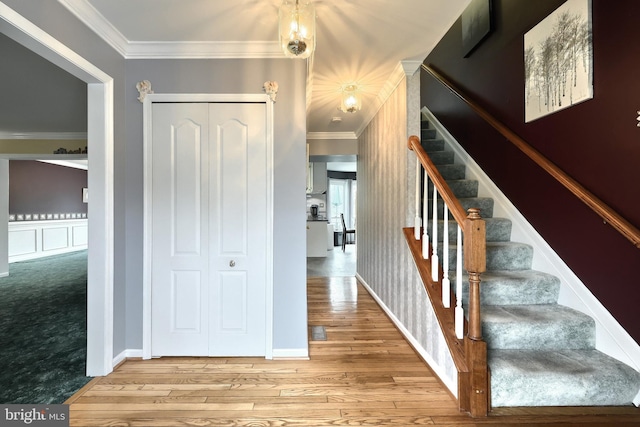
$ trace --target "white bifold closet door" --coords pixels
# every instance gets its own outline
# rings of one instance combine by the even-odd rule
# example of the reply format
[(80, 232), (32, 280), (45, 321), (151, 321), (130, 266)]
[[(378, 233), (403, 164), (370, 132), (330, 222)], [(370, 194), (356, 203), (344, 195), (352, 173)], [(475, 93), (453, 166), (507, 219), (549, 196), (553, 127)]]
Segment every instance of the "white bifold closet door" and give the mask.
[(266, 323), (265, 319), (267, 256), (267, 195), (266, 106), (262, 103), (154, 103), (152, 109), (152, 220), (151, 356), (265, 356)]

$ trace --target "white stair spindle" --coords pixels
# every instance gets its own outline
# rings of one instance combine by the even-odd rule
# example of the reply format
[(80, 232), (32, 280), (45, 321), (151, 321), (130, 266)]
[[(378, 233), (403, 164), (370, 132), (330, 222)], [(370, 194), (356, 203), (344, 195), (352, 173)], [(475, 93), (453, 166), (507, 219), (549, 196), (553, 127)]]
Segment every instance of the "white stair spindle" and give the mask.
[(445, 202), (444, 206), (443, 225), (443, 269), (442, 292), (442, 301), (445, 308), (450, 308), (451, 287), (449, 276), (449, 247), (448, 224), (448, 207)]
[(438, 268), (439, 258), (437, 252), (438, 246), (438, 242), (437, 205), (437, 189), (434, 184), (433, 195), (433, 211), (432, 234), (432, 245), (433, 249), (432, 254), (432, 266), (431, 264), (432, 272), (432, 281), (437, 283), (438, 279)]
[(426, 169), (424, 171), (424, 181), (423, 204), (423, 213), (424, 223), (422, 241), (422, 251), (423, 259), (429, 259), (429, 246), (428, 221), (428, 175)]
[(456, 277), (456, 297), (455, 320), (455, 331), (458, 339), (462, 339), (464, 335), (464, 310), (462, 304), (462, 262), (463, 264), (462, 255), (462, 235), (460, 226), (458, 224), (457, 229), (457, 242)]
[(415, 203), (415, 207), (414, 230), (414, 234), (415, 240), (420, 240), (420, 229), (422, 224), (422, 220), (420, 216), (420, 193), (421, 163), (418, 157), (416, 160), (416, 180)]

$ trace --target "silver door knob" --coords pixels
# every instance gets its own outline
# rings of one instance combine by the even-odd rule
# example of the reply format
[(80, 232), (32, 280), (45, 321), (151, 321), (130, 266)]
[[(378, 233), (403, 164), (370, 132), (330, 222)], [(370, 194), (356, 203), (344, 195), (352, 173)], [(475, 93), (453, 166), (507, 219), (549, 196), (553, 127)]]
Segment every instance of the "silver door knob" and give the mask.
[(235, 267), (236, 264), (234, 260), (231, 260), (229, 264), (230, 267)]

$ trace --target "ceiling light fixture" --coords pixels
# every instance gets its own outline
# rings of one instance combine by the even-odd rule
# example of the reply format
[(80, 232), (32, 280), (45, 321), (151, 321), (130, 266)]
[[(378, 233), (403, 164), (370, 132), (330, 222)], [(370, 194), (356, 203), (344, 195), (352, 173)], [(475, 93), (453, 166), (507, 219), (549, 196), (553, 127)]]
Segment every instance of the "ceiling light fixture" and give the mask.
[(283, 0), (279, 10), (279, 37), (281, 46), (286, 57), (295, 58), (308, 58), (312, 53), (315, 48), (316, 42), (315, 15), (315, 8), (310, 0)]
[(355, 84), (347, 84), (342, 87), (342, 101), (339, 109), (344, 112), (354, 113), (361, 109), (361, 99), (358, 86)]

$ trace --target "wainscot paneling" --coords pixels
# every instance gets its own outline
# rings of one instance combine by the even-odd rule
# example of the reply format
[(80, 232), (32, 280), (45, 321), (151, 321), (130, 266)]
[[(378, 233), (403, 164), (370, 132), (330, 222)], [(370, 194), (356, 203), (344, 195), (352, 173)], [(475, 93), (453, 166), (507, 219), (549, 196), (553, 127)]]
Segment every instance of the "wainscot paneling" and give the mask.
[(86, 249), (88, 248), (88, 219), (40, 221), (9, 222), (8, 228), (9, 261), (10, 263)]

